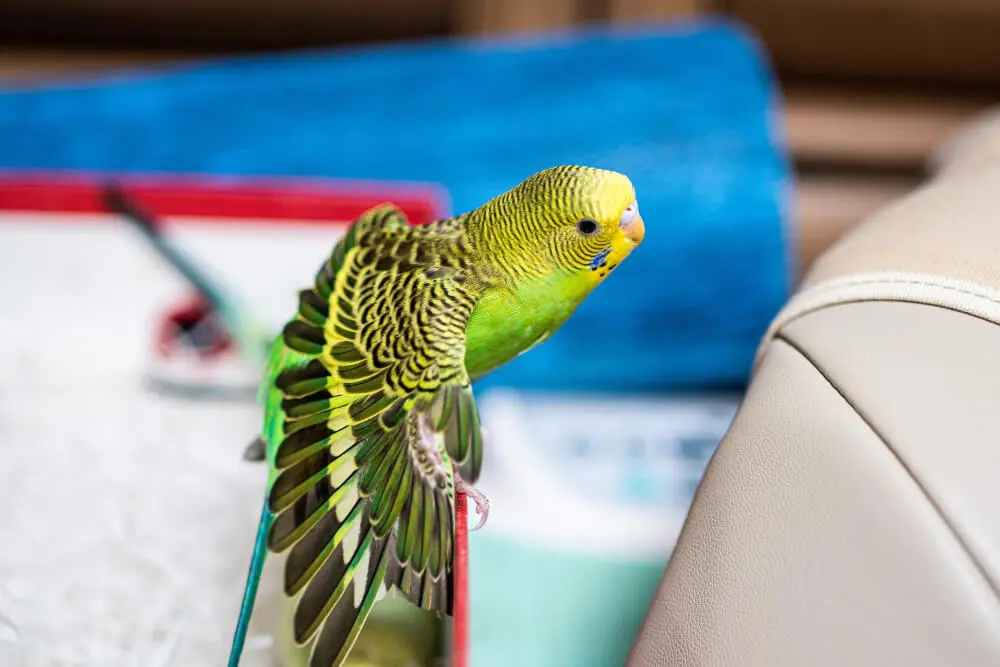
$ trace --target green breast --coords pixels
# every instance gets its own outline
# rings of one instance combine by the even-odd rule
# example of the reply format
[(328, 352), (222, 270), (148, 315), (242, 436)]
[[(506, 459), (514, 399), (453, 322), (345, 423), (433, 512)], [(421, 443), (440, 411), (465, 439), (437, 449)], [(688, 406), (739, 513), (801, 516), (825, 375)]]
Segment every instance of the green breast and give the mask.
[(470, 376), (475, 379), (511, 360), (552, 333), (565, 322), (586, 295), (587, 288), (586, 281), (570, 274), (559, 277), (535, 280), (519, 287), (514, 293), (491, 289), (481, 297), (474, 309), (468, 325), (465, 364)]

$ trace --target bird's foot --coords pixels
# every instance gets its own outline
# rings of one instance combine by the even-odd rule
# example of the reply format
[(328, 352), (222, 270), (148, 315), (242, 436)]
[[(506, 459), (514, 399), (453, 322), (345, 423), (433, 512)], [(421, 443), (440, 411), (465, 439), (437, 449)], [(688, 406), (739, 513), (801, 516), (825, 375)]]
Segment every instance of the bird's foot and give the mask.
[[(479, 519), (478, 523), (471, 530), (478, 530), (486, 523), (489, 513), (489, 501), (487, 497), (470, 483), (463, 479), (459, 471), (459, 467), (452, 462), (452, 466), (456, 492), (463, 493), (473, 499)], [(442, 474), (445, 470), (445, 464), (438, 449), (437, 436), (429, 417), (425, 415), (419, 422), (420, 443)], [(484, 440), (486, 436), (486, 430), (482, 429)]]
[(455, 481), (455, 487), (458, 492), (465, 494), (474, 501), (476, 508), (476, 512), (479, 517), (479, 522), (470, 530), (475, 531), (481, 528), (486, 523), (489, 513), (489, 502), (488, 498), (471, 484), (463, 479), (456, 468), (454, 473)]

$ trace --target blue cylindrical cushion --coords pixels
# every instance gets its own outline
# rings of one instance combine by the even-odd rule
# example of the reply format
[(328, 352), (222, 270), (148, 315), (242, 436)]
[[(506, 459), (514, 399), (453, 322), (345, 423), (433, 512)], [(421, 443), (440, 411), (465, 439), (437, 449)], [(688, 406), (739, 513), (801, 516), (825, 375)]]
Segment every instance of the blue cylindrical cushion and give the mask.
[(0, 94), (0, 168), (43, 168), (410, 180), (444, 184), (456, 212), (474, 207), (540, 169), (561, 163), (582, 163), (619, 170), (632, 177), (647, 227), (646, 241), (551, 340), (482, 382), (536, 388), (655, 390), (742, 384), (760, 336), (787, 296), (791, 274), (783, 213), (790, 168), (775, 129), (776, 96), (771, 74), (755, 43), (737, 28), (725, 23), (703, 23), (633, 31), (590, 31), (557, 37), (481, 42), (449, 41), (230, 60), (148, 76), (129, 75), (100, 83)]

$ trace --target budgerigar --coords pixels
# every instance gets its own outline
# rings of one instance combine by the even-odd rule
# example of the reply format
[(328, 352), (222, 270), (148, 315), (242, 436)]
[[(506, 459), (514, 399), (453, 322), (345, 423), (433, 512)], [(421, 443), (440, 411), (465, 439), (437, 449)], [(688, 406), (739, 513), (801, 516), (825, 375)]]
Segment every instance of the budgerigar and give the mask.
[(266, 552), (286, 553), (283, 590), (294, 604), (292, 635), (309, 649), (309, 667), (338, 667), (342, 665), (377, 599), (393, 587), (417, 606), (451, 615), (455, 491), (465, 491), (476, 503), (480, 526), (487, 516), (487, 500), (474, 488), (483, 460), (483, 439), (471, 382), (548, 338), (641, 241), (645, 232), (631, 181), (621, 173), (588, 167), (562, 166), (542, 171), (469, 213), (413, 227), (396, 207), (386, 204), (371, 209), (354, 222), (318, 271), (313, 286), (300, 292), (298, 311), (275, 342), (262, 392), (266, 408), (261, 433), (271, 474), (229, 665), (238, 665)]

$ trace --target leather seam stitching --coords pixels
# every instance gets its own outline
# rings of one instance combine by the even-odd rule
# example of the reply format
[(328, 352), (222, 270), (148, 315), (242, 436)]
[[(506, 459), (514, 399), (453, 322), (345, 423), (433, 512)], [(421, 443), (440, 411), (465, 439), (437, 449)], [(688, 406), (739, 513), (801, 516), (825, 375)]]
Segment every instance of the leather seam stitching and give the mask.
[[(813, 289), (802, 293), (814, 296), (835, 292), (846, 287), (853, 287), (887, 285), (909, 285), (923, 287), (931, 287), (958, 294), (975, 297), (994, 304), (1000, 305), (1000, 299), (970, 289), (927, 280), (894, 278), (896, 279), (881, 278), (877, 279), (868, 279), (846, 280), (837, 284), (820, 285)], [(921, 305), (932, 305), (916, 299), (905, 299), (871, 295), (854, 297), (843, 300), (821, 301), (813, 307), (804, 309), (800, 312), (791, 313), (787, 318), (782, 321), (782, 326), (786, 326), (802, 317), (827, 308), (855, 303), (876, 301), (885, 302), (905, 302)], [(983, 318), (968, 311), (958, 306), (947, 306), (948, 309)]]
[[(761, 341), (754, 359), (754, 368), (765, 352), (769, 341), (775, 338), (778, 332), (790, 324), (813, 313), (848, 304), (867, 302), (900, 302), (944, 308), (1000, 325), (1000, 314), (986, 312), (973, 306), (977, 302), (993, 307), (1000, 306), (1000, 293), (978, 283), (957, 280), (932, 274), (919, 274), (896, 272), (883, 272), (841, 277), (824, 282), (804, 290), (793, 296), (770, 324)], [(886, 289), (912, 287), (927, 288), (931, 291), (919, 296), (894, 294), (878, 291), (879, 286)], [(960, 295), (950, 299), (945, 297), (933, 298), (935, 289), (943, 295)], [(873, 288), (871, 292), (849, 293), (860, 288)]]
[(820, 294), (835, 290), (839, 288), (870, 285), (886, 285), (897, 284), (933, 287), (979, 298), (995, 303), (1000, 304), (1000, 299), (987, 295), (968, 287), (960, 287), (926, 278), (922, 279), (914, 278), (881, 278), (860, 278), (829, 283), (819, 285), (803, 293)]
[(978, 557), (937, 501), (901, 455), (875, 426), (869, 418), (847, 394), (803, 348), (791, 340), (782, 332), (778, 332), (774, 338), (788, 345), (802, 356), (828, 383), (887, 449), (926, 499), (982, 578), (1000, 603), (1000, 589)]

